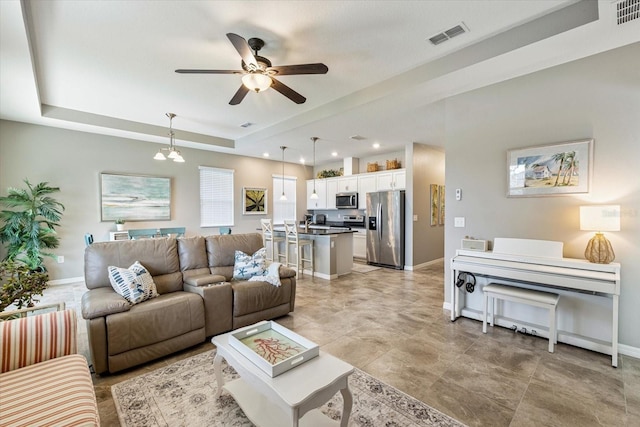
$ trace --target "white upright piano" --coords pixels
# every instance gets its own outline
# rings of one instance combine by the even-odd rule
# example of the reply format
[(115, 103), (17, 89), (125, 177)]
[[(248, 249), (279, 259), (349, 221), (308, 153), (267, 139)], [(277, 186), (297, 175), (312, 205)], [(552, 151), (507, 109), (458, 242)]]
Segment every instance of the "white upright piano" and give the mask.
[(596, 264), (583, 259), (563, 258), (562, 253), (563, 242), (559, 242), (527, 239), (495, 238), (492, 251), (485, 252), (470, 250), (457, 250), (450, 263), (451, 273), (451, 321), (463, 315), (464, 300), (461, 296), (461, 291), (455, 284), (459, 272), (473, 273), (474, 275), (508, 280), (510, 285), (518, 286), (518, 283), (561, 289), (568, 291), (587, 293), (610, 297), (612, 301), (612, 337), (611, 346), (612, 366), (617, 367), (618, 345), (618, 312), (620, 289), (620, 263)]

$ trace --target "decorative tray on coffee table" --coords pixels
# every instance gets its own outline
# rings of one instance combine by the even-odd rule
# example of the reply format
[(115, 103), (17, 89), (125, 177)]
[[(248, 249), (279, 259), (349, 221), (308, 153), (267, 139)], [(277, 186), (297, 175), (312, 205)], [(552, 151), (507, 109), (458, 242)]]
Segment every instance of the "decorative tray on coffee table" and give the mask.
[(240, 329), (230, 334), (228, 343), (270, 376), (275, 377), (319, 355), (319, 346), (303, 337), (273, 321), (263, 321)]

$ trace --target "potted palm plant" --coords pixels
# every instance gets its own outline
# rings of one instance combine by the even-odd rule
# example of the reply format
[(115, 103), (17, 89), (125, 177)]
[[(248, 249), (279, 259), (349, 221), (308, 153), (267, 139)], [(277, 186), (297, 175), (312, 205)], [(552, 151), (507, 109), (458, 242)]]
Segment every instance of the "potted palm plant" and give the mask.
[(7, 254), (5, 260), (23, 263), (32, 271), (46, 271), (43, 264), (43, 256), (55, 258), (54, 254), (46, 251), (59, 247), (59, 239), (54, 229), (58, 226), (64, 209), (63, 205), (49, 195), (61, 190), (57, 187), (50, 187), (47, 182), (42, 182), (33, 186), (28, 180), (24, 180), (28, 189), (9, 188), (7, 196), (0, 197), (0, 204), (4, 208), (0, 213), (0, 220), (2, 224), (0, 228), (0, 242), (7, 244)]

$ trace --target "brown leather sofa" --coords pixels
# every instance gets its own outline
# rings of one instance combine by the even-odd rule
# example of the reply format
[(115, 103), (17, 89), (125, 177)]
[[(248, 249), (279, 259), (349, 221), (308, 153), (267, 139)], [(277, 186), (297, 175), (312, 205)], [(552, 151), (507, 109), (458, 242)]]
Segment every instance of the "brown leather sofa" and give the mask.
[[(280, 266), (280, 288), (265, 282), (232, 281), (235, 249), (251, 254), (263, 247), (262, 236), (258, 233), (232, 235), (201, 236), (186, 238), (166, 238), (94, 243), (87, 247), (85, 253), (85, 284), (89, 290), (82, 296), (82, 315), (86, 320), (93, 365), (96, 373), (115, 372), (144, 363), (203, 342), (208, 337), (257, 322), (282, 316), (294, 310), (296, 285), (295, 270)], [(159, 296), (132, 306), (111, 288), (107, 266), (128, 267), (138, 260), (153, 277)]]

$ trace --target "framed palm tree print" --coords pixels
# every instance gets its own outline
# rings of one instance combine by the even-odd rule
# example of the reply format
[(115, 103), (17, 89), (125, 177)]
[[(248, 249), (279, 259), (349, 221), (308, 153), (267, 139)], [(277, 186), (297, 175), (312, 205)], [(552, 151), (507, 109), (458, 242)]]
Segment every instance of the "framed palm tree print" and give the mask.
[(243, 187), (243, 214), (248, 215), (263, 215), (267, 214), (267, 188), (247, 187)]

